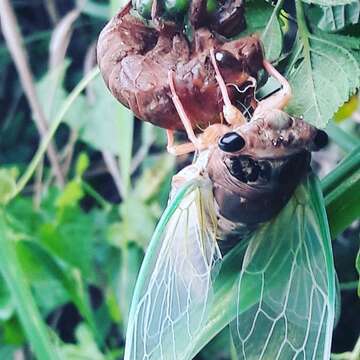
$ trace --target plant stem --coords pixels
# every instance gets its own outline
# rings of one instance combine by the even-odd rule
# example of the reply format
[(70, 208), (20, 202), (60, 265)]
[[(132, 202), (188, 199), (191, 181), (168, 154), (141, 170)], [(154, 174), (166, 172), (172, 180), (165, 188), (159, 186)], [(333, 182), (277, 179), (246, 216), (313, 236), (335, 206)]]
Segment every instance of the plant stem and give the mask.
[(99, 193), (90, 185), (86, 182), (82, 180), (81, 183), (84, 190), (87, 194), (94, 198), (94, 199), (105, 211), (110, 209), (111, 208), (111, 204)]
[(326, 130), (330, 138), (339, 146), (346, 152), (350, 152), (360, 145), (360, 141), (354, 136), (348, 133), (335, 124), (332, 120), (327, 124)]
[(333, 239), (343, 231), (354, 221), (360, 218), (360, 203), (358, 195), (360, 192), (360, 171), (356, 170), (352, 175), (347, 178), (327, 196), (325, 198), (325, 202), (331, 234)]
[[(2, 30), (4, 37), (19, 74), (20, 80), (33, 114), (33, 118), (41, 138), (43, 140), (47, 135), (48, 130), (47, 125), (47, 121), (37, 95), (25, 48), (24, 49), (22, 36), (19, 30), (19, 26), (13, 9), (9, 0), (0, 0), (0, 15)], [(64, 186), (64, 178), (62, 172), (55, 145), (50, 141), (46, 150), (53, 170), (59, 186)]]
[(121, 198), (125, 198), (125, 191), (122, 178), (122, 174), (121, 174), (119, 166), (115, 156), (108, 151), (103, 151), (102, 153), (105, 164), (109, 172), (113, 179), (114, 183)]
[(353, 282), (341, 283), (340, 286), (340, 290), (345, 290), (343, 291), (350, 290), (355, 290), (359, 287), (358, 286), (359, 281), (351, 281)]
[(329, 194), (352, 174), (360, 169), (360, 145), (356, 148), (345, 157), (336, 168), (321, 181), (321, 185), (323, 193), (326, 198)]
[(11, 293), (16, 309), (18, 315), (24, 330), (35, 354), (37, 359), (42, 360), (61, 360), (50, 340), (48, 330), (46, 325), (41, 318), (39, 310), (31, 293), (29, 285), (26, 280), (16, 254), (13, 241), (8, 236), (4, 210), (2, 207), (0, 210), (0, 245), (2, 257), (0, 264), (0, 271), (4, 278)]
[(12, 198), (16, 197), (24, 188), (33, 175), (36, 168), (40, 162), (53, 137), (55, 133), (62, 121), (67, 112), (70, 108), (73, 103), (80, 94), (93, 79), (99, 74), (99, 68), (95, 68), (85, 76), (78, 84), (69, 95), (63, 104), (62, 107), (52, 123), (49, 131), (46, 135), (42, 140), (38, 149), (32, 160), (28, 166), (25, 172), (18, 181), (15, 192), (12, 196)]
[(325, 198), (325, 202), (331, 233), (333, 239), (350, 225), (352, 222), (360, 217), (360, 202), (357, 195), (360, 193), (360, 146), (354, 150), (326, 177), (322, 180), (322, 190)]

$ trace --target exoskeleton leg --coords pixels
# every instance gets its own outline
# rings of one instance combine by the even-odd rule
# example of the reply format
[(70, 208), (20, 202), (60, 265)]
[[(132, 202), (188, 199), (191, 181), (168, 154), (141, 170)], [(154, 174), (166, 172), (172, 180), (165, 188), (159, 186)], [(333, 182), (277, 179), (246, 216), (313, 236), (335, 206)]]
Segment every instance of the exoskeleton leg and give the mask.
[(224, 80), (219, 70), (215, 56), (213, 47), (210, 51), (210, 55), (211, 61), (215, 71), (217, 81), (224, 101), (223, 112), (226, 122), (232, 125), (241, 125), (246, 123), (246, 120), (241, 111), (232, 104), (228, 94), (227, 88)]
[(266, 112), (270, 110), (281, 110), (287, 105), (290, 100), (292, 96), (292, 92), (291, 87), (287, 79), (280, 74), (271, 63), (264, 59), (263, 65), (268, 74), (275, 78), (282, 86), (280, 90), (273, 95), (259, 102), (257, 108), (255, 109), (254, 116), (255, 117), (261, 113)]
[(176, 92), (176, 90), (174, 84), (174, 80), (173, 76), (174, 74), (172, 70), (170, 70), (168, 74), (168, 78), (172, 99), (172, 100), (182, 122), (188, 137), (191, 142), (196, 150), (200, 150), (200, 143), (193, 130), (191, 122), (187, 115), (183, 106)]
[(167, 134), (167, 142), (168, 140), (167, 147), (167, 151), (171, 154), (177, 156), (187, 154), (195, 151), (195, 147), (193, 143), (190, 142), (182, 144), (176, 145), (174, 143), (174, 131), (172, 130), (167, 130), (169, 129), (166, 130)]

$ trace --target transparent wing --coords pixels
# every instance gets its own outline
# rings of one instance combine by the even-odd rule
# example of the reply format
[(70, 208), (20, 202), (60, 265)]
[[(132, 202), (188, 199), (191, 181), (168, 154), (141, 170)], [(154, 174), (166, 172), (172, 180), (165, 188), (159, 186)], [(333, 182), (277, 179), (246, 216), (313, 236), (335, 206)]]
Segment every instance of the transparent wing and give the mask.
[[(329, 359), (334, 317), (335, 295), (335, 277), (329, 231), (321, 193), (316, 179), (311, 177), (299, 187), (290, 202), (275, 219), (258, 230), (250, 241), (245, 256), (238, 284), (238, 301), (237, 318), (230, 325), (234, 342), (236, 346), (239, 359), (273, 360), (278, 359)], [(253, 301), (248, 301), (250, 293)]]
[(213, 202), (211, 184), (202, 179), (190, 183), (180, 190), (164, 213), (155, 231), (141, 269), (131, 308), (128, 329), (126, 339), (125, 360), (134, 360), (149, 359), (164, 360), (187, 359), (192, 349), (192, 339), (206, 321), (208, 308), (212, 298), (212, 283), (220, 262), (221, 255), (216, 242), (216, 219)]

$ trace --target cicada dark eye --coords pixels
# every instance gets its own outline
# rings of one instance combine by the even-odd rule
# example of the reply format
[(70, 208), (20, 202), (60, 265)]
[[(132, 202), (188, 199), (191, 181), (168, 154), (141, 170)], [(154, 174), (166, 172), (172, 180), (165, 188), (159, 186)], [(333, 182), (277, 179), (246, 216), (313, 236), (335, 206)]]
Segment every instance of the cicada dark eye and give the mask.
[(229, 52), (225, 50), (223, 50), (215, 52), (215, 57), (218, 63), (221, 67), (228, 68), (232, 69), (233, 68), (239, 67), (239, 62), (236, 58), (235, 56), (234, 56)]
[(315, 150), (319, 150), (325, 147), (328, 143), (328, 136), (326, 132), (322, 130), (317, 130), (314, 140)]
[(240, 135), (236, 132), (229, 132), (224, 135), (219, 141), (219, 147), (222, 151), (231, 153), (239, 151), (245, 146), (245, 141), (241, 135)]

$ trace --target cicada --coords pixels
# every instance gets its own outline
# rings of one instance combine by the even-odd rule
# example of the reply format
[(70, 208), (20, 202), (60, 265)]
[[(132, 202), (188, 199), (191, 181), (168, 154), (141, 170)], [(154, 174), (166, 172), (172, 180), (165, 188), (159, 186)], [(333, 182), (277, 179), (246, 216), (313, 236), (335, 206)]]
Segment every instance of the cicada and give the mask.
[(142, 266), (132, 302), (126, 339), (125, 360), (155, 359), (159, 360), (192, 359), (210, 337), (230, 323), (231, 332), (239, 359), (329, 359), (334, 317), (335, 295), (335, 278), (331, 245), (322, 196), (317, 179), (310, 171), (311, 152), (320, 149), (326, 143), (327, 135), (299, 118), (291, 116), (282, 110), (291, 96), (290, 84), (268, 63), (264, 61), (264, 67), (283, 84), (282, 90), (259, 103), (249, 122), (236, 121), (218, 126), (189, 146), (198, 150), (193, 164), (180, 171), (173, 179), (170, 201), (153, 235)]

